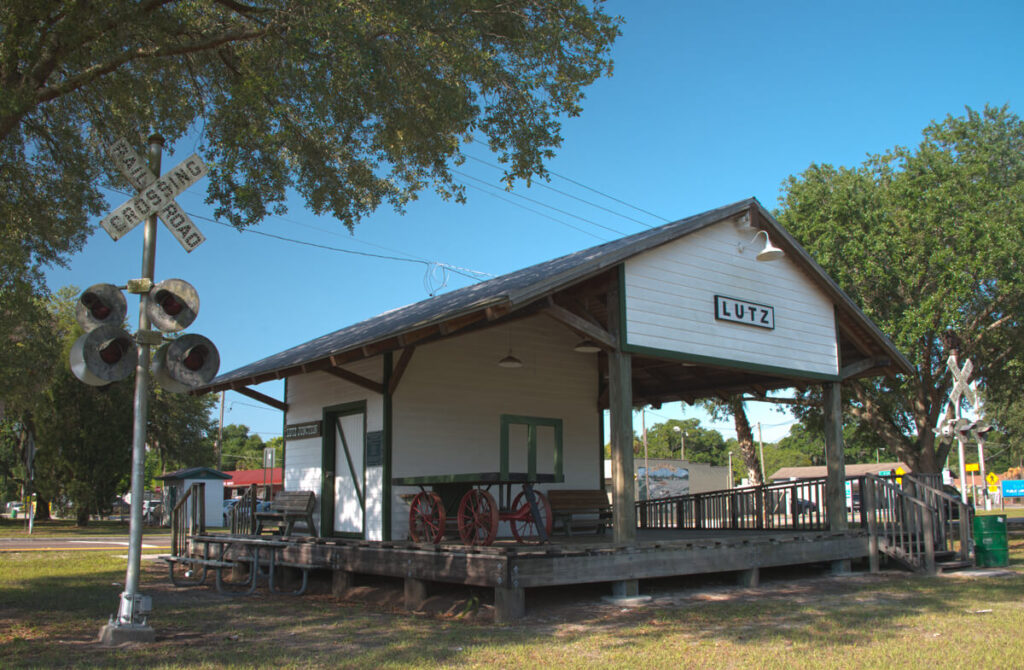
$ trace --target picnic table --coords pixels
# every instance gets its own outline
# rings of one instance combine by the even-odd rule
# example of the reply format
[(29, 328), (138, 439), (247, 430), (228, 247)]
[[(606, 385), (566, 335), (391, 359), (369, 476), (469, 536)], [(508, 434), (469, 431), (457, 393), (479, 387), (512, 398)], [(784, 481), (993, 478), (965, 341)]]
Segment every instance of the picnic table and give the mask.
[[(548, 542), (552, 529), (552, 516), (549, 504), (544, 494), (533, 489), (534, 484), (559, 482), (562, 478), (553, 474), (512, 472), (486, 472), (481, 473), (400, 477), (393, 478), (392, 483), (398, 486), (415, 486), (421, 490), (411, 500), (409, 519), (410, 535), (415, 542), (441, 543), (451, 519), (455, 519), (459, 537), (466, 545), (489, 545), (494, 542), (500, 521), (509, 521), (513, 535), (520, 543)], [(497, 488), (498, 500), (489, 491), (493, 488)], [(513, 499), (513, 486), (519, 489)]]

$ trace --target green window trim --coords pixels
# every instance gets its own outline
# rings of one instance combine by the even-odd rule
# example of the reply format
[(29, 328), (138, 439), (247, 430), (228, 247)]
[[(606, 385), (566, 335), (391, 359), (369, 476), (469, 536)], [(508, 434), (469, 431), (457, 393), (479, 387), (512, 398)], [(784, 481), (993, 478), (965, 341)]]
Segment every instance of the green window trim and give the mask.
[(555, 442), (554, 449), (554, 475), (557, 481), (562, 481), (563, 475), (563, 420), (555, 418), (532, 417), (519, 415), (503, 414), (500, 417), (500, 475), (503, 480), (507, 480), (509, 476), (510, 443), (509, 428), (513, 425), (523, 425), (527, 427), (527, 439), (528, 453), (527, 458), (528, 478), (532, 480), (536, 478), (537, 472), (537, 427), (551, 427), (554, 431)]

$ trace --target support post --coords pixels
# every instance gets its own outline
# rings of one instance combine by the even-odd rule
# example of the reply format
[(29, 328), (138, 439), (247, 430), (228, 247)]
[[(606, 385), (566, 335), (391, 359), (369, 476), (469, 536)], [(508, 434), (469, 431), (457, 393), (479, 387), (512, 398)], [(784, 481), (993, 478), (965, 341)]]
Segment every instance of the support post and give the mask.
[(427, 582), (423, 580), (407, 577), (404, 580), (404, 605), (407, 610), (415, 611), (421, 608), (427, 597)]
[(498, 586), (494, 588), (494, 600), (495, 604), (494, 615), (494, 621), (497, 623), (503, 623), (513, 621), (525, 617), (525, 589), (516, 587), (508, 588)]
[(842, 422), (841, 387), (839, 381), (824, 384), (823, 390), (825, 454), (827, 469), (826, 494), (826, 509), (829, 529), (833, 531), (845, 531), (848, 527), (845, 504), (845, 467), (843, 447)]
[(740, 571), (738, 575), (738, 586), (752, 588), (759, 586), (759, 567), (754, 567)]
[(622, 334), (620, 295), (616, 287), (609, 292), (608, 308), (610, 329), (619, 344), (608, 356), (610, 434), (613, 486), (613, 541), (617, 544), (636, 544), (636, 526), (632, 413), (631, 356), (621, 350), (623, 339)]
[(335, 570), (332, 575), (332, 595), (338, 597), (344, 596), (348, 590), (354, 586), (354, 574), (346, 570)]

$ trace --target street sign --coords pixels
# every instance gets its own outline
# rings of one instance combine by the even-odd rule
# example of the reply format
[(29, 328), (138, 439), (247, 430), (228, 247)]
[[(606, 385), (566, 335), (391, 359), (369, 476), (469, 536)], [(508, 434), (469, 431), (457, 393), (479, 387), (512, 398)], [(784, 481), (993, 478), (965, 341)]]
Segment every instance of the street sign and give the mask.
[(994, 473), (989, 472), (986, 476), (986, 482), (990, 485), (994, 486), (998, 484), (999, 480), (998, 476)]
[(968, 472), (979, 472), (979, 463), (967, 463), (965, 466), (965, 470)]
[(140, 193), (100, 220), (100, 224), (116, 241), (152, 214), (156, 214), (175, 237), (186, 251), (190, 252), (206, 239), (187, 215), (174, 200), (180, 193), (203, 177), (207, 172), (207, 165), (194, 153), (159, 179), (148, 167), (143, 160), (123, 138), (108, 147), (108, 153), (118, 169)]
[(1004, 480), (1001, 482), (1002, 490), (1002, 496), (1004, 499), (1010, 497), (1024, 497), (1024, 480)]

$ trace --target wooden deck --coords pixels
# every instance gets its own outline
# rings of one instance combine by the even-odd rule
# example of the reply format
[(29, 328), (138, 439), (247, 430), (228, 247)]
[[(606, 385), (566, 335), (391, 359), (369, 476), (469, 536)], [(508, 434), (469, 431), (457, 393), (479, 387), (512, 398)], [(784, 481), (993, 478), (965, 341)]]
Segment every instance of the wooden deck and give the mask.
[[(497, 621), (515, 620), (525, 614), (527, 589), (585, 583), (622, 583), (624, 577), (634, 580), (737, 571), (742, 582), (756, 586), (759, 568), (828, 562), (842, 566), (841, 562), (869, 556), (868, 532), (859, 528), (842, 532), (816, 531), (711, 531), (639, 530), (636, 545), (616, 546), (605, 536), (556, 536), (549, 545), (523, 545), (503, 540), (489, 547), (468, 547), (457, 543), (426, 544), (299, 537), (274, 539), (281, 542), (277, 563), (333, 571), (336, 591), (351, 585), (355, 575), (374, 575), (405, 579), (406, 606), (414, 610), (426, 596), (428, 585), (435, 582), (494, 588)], [(235, 536), (224, 557), (244, 554), (247, 543), (266, 542), (252, 536)], [(204, 541), (225, 542), (225, 535), (199, 536), (190, 537), (194, 552), (200, 553)]]

